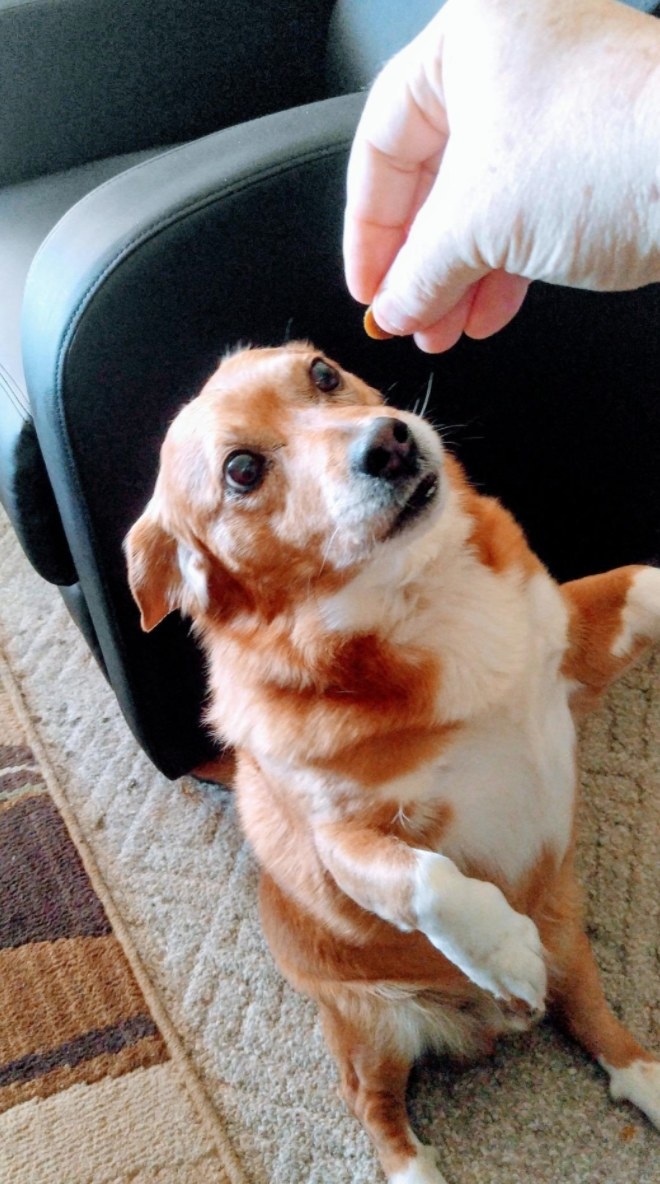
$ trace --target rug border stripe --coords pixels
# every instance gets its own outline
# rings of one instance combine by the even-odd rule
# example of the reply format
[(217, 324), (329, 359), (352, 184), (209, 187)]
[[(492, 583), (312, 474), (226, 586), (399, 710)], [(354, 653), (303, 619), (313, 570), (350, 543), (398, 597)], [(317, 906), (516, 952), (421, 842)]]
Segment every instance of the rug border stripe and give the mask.
[(215, 1105), (208, 1098), (200, 1081), (192, 1069), (175, 1027), (148, 975), (121, 915), (102, 876), (82, 831), (53, 770), (41, 739), (33, 725), (23, 694), (4, 653), (0, 647), (0, 671), (10, 700), (36, 759), (49, 791), (59, 811), (92, 885), (106, 913), (109, 922), (123, 950), (171, 1056), (173, 1065), (216, 1146), (224, 1168), (232, 1184), (249, 1184)]
[(0, 1088), (10, 1084), (28, 1082), (64, 1065), (72, 1067), (108, 1052), (116, 1052), (139, 1041), (145, 1037), (157, 1035), (158, 1030), (151, 1015), (141, 1014), (126, 1019), (117, 1024), (87, 1032), (56, 1047), (43, 1052), (29, 1054), (0, 1066)]

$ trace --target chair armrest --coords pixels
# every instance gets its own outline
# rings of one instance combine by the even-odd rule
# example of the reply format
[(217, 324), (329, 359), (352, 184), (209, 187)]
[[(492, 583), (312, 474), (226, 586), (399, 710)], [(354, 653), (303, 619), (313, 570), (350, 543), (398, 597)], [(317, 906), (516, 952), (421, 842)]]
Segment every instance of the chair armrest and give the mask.
[(0, 186), (102, 157), (189, 139), (230, 124), (322, 97), (320, 80), (331, 0), (228, 0), (100, 0), (0, 0)]
[(0, 367), (0, 500), (23, 548), (37, 572), (47, 581), (60, 586), (72, 585), (77, 579), (41, 454), (32, 418), (23, 404), (23, 393)]
[(344, 356), (351, 337), (362, 339), (361, 315), (346, 292), (340, 260), (346, 160), (363, 98), (347, 96), (273, 115), (169, 151), (111, 180), (71, 208), (39, 250), (28, 277), (23, 316), (24, 366), (39, 440), (80, 581), (115, 693), (139, 741), (162, 770), (173, 777), (200, 764), (211, 755), (201, 724), (204, 680), (202, 664), (186, 624), (173, 615), (149, 636), (142, 634), (128, 589), (122, 549), (122, 538), (149, 498), (163, 433), (177, 408), (198, 390), (226, 348), (241, 340), (278, 343), (287, 335), (316, 337), (319, 346)]

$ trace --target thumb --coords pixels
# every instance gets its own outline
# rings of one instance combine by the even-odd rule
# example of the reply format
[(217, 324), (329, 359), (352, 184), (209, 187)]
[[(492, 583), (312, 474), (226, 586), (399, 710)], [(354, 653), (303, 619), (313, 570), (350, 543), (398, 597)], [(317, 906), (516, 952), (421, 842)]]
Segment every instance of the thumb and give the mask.
[(377, 324), (387, 332), (396, 335), (414, 335), (419, 348), (432, 353), (440, 352), (454, 345), (463, 332), (476, 339), (483, 339), (505, 327), (518, 312), (525, 298), (529, 285), (529, 279), (500, 270), (483, 269), (458, 262), (446, 264), (443, 272), (433, 267), (416, 269), (412, 260), (406, 260), (404, 247), (399, 254), (404, 256), (400, 263), (401, 271), (398, 275), (393, 265), (371, 307)]
[(408, 335), (430, 327), (443, 319), (465, 298), (468, 291), (491, 270), (483, 261), (460, 249), (447, 210), (440, 209), (432, 194), (417, 215), (404, 242), (384, 278), (372, 303), (375, 318), (383, 329), (397, 335)]

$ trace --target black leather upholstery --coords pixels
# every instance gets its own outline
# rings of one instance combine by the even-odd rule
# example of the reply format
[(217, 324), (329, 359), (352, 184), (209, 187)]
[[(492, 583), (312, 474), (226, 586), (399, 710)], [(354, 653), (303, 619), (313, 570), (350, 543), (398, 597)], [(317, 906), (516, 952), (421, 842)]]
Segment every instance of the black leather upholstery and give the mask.
[(237, 122), (324, 96), (324, 57), (331, 0), (159, 0), (0, 0), (0, 184), (8, 184), (105, 157), (188, 139)]
[[(318, 92), (330, 2), (249, 5), (253, 21), (259, 11), (254, 109), (242, 77), (243, 121), (268, 102), (285, 108), (164, 151), (155, 142), (137, 156), (106, 159), (0, 188), (0, 269), (7, 258), (10, 291), (0, 292), (0, 494), (30, 559), (45, 578), (65, 587), (65, 599), (114, 688), (127, 720), (152, 760), (171, 777), (200, 765), (216, 751), (200, 722), (204, 695), (203, 665), (186, 623), (174, 615), (144, 636), (126, 582), (121, 539), (150, 496), (162, 434), (180, 404), (194, 394), (226, 348), (241, 340), (263, 345), (304, 336), (382, 389), (397, 403), (413, 407), (432, 379), (431, 413), (481, 486), (501, 495), (522, 520), (542, 558), (561, 579), (627, 561), (660, 560), (660, 399), (658, 395), (660, 288), (606, 297), (534, 286), (522, 312), (508, 329), (483, 344), (464, 341), (448, 354), (431, 360), (408, 342), (371, 343), (343, 283), (340, 250), (346, 159), (363, 100), (360, 92), (292, 106)], [(329, 91), (360, 88), (388, 54), (425, 23), (436, 3), (339, 0), (328, 32)], [(53, 1), (24, 7), (58, 11), (70, 21), (72, 7), (103, 27), (121, 7), (81, 0), (72, 5)], [(126, 7), (126, 18), (137, 20), (139, 57), (156, 52), (144, 9)], [(185, 29), (188, 47), (208, 36), (211, 4), (186, 4), (186, 20), (199, 16), (201, 33)], [(162, 137), (177, 137), (189, 116), (186, 98), (180, 118), (163, 99)], [(113, 146), (138, 148), (157, 115), (154, 107), (142, 129), (125, 127)], [(263, 81), (277, 65), (285, 29), (291, 50), (283, 73), (269, 92)], [(76, 155), (104, 139), (89, 111)], [(198, 116), (218, 127), (225, 119), (206, 94), (200, 98)], [(161, 2), (170, 38), (183, 18), (179, 4)], [(129, 40), (123, 33), (121, 70), (130, 74)], [(276, 25), (271, 57), (264, 51), (268, 21)], [(214, 5), (219, 20), (247, 6)], [(24, 375), (19, 354), (18, 317), (22, 307)], [(39, 241), (44, 238), (23, 292), (25, 273)], [(61, 167), (66, 135), (52, 155)], [(0, 33), (11, 12), (0, 3)]]
[(2, 280), (0, 300), (0, 496), (23, 546), (37, 571), (48, 581), (60, 585), (72, 585), (78, 577), (62, 529), (58, 510), (44, 465), (35, 429), (23, 371), (20, 327), (25, 283), (33, 257), (48, 233), (64, 213), (83, 196), (112, 176), (153, 155), (152, 150), (105, 159), (0, 189), (0, 253)]

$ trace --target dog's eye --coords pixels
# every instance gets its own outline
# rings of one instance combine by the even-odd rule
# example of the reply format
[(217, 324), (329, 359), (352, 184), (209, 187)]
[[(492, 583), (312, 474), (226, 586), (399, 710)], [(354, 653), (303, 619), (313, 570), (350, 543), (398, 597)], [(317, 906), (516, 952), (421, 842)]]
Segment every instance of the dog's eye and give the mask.
[(324, 393), (329, 393), (337, 389), (341, 384), (341, 376), (339, 372), (322, 358), (314, 358), (310, 366), (310, 375), (316, 387)]
[(247, 493), (257, 488), (263, 478), (266, 465), (265, 459), (262, 455), (252, 452), (242, 451), (233, 453), (227, 458), (224, 469), (225, 480), (229, 488), (237, 492)]

